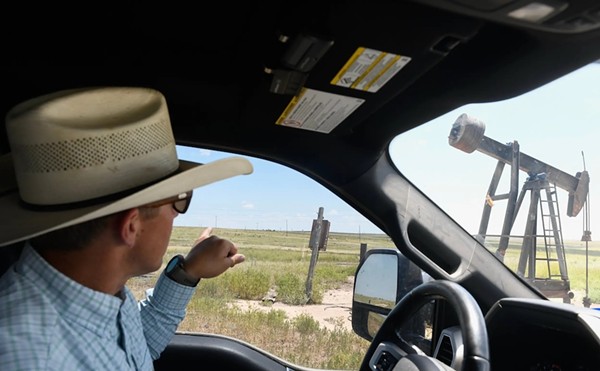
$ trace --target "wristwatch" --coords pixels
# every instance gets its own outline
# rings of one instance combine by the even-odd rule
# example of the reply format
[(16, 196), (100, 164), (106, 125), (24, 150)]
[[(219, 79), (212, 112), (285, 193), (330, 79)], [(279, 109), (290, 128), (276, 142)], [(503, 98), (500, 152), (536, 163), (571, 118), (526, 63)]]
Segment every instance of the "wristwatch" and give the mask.
[(165, 275), (174, 281), (185, 286), (196, 287), (200, 280), (201, 279), (192, 277), (183, 269), (184, 257), (180, 254), (175, 256), (170, 260), (165, 269)]

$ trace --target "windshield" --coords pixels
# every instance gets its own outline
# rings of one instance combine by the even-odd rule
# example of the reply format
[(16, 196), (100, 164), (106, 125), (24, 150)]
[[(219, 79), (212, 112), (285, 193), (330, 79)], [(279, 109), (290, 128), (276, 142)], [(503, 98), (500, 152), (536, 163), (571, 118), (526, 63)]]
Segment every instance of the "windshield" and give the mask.
[(588, 307), (600, 302), (598, 248), (593, 236), (597, 221), (593, 219), (594, 200), (598, 200), (598, 188), (593, 186), (596, 174), (600, 174), (599, 163), (600, 149), (597, 142), (600, 137), (600, 63), (594, 63), (533, 91), (505, 101), (464, 106), (399, 136), (391, 144), (389, 150), (395, 164), (401, 172), (457, 222), (510, 268), (551, 299)]

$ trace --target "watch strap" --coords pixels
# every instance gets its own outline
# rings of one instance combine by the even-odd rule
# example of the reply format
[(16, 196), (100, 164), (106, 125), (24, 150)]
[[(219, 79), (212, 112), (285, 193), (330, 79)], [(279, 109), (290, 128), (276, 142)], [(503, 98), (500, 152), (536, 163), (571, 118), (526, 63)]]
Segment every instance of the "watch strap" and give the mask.
[(184, 258), (182, 255), (178, 254), (171, 259), (167, 265), (165, 269), (165, 275), (174, 281), (185, 286), (196, 287), (200, 280), (199, 278), (195, 278), (191, 276), (184, 270), (183, 266)]

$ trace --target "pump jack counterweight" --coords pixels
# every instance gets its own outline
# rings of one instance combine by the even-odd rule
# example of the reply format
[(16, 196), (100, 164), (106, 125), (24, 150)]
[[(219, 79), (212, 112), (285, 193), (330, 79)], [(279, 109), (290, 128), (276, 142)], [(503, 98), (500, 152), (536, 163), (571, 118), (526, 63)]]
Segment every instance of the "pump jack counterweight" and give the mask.
[[(589, 176), (586, 170), (579, 172), (573, 176), (521, 152), (518, 141), (506, 144), (500, 143), (484, 135), (485, 125), (482, 121), (462, 113), (451, 127), (448, 144), (469, 154), (476, 150), (499, 160), (495, 170), (486, 195), (479, 229), (476, 238), (484, 245), (486, 241), (488, 227), (494, 201), (507, 200), (503, 225), (495, 255), (503, 262), (511, 238), (515, 237), (512, 232), (517, 216), (527, 194), (530, 202), (523, 235), (520, 255), (516, 273), (531, 283), (547, 296), (562, 298), (564, 303), (570, 303), (573, 296), (568, 275), (558, 200), (557, 187), (566, 190), (569, 196), (566, 214), (570, 217), (576, 217), (586, 204), (589, 187)], [(504, 168), (508, 163), (511, 167), (510, 191), (505, 194), (496, 194)], [(519, 191), (519, 170), (526, 172), (528, 176)], [(538, 241), (543, 241), (543, 249), (538, 246)], [(546, 274), (541, 274), (540, 269), (545, 267)]]

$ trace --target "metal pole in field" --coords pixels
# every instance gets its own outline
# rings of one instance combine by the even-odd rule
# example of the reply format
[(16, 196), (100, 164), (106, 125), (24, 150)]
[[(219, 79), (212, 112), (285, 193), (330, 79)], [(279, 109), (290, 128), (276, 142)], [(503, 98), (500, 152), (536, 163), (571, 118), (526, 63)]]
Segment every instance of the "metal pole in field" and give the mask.
[[(588, 192), (584, 208), (583, 221), (583, 233), (581, 241), (585, 241), (585, 254), (586, 258), (585, 269), (585, 296), (582, 301), (583, 305), (588, 308), (590, 307), (592, 303), (589, 294), (589, 241), (591, 241), (590, 218), (589, 214), (590, 212), (590, 205), (589, 194)], [(584, 172), (586, 169), (584, 153), (582, 150), (582, 155), (584, 168)]]
[(364, 259), (366, 254), (367, 248), (367, 244), (365, 243), (360, 243), (360, 261), (361, 263)]
[(306, 290), (307, 304), (312, 303), (312, 291), (314, 271), (318, 257), (319, 251), (319, 243), (321, 239), (321, 233), (323, 221), (323, 207), (319, 207), (318, 216), (315, 223), (313, 223), (313, 228), (311, 232), (309, 243), (309, 248), (312, 250), (311, 257), (306, 284)]

